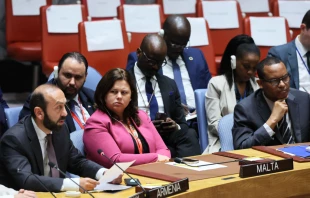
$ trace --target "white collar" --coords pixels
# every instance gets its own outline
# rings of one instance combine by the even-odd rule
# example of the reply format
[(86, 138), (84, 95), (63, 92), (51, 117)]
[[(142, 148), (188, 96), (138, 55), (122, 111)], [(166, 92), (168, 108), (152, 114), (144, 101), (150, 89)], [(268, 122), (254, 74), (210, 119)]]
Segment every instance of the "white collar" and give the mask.
[[(37, 135), (38, 139), (41, 140), (46, 139), (44, 138), (48, 135), (40, 129), (37, 125), (32, 116), (31, 119), (31, 120)], [(49, 133), (52, 134), (52, 131)]]
[(300, 35), (298, 35), (295, 40), (295, 43), (296, 47), (298, 50), (301, 56), (306, 56), (306, 54), (308, 51), (302, 44), (299, 39)]
[[(134, 71), (136, 79), (137, 82), (143, 79), (144, 81), (146, 77), (144, 75), (140, 69), (137, 65), (137, 62), (136, 62), (134, 67)], [(156, 81), (157, 81), (157, 79), (155, 75), (150, 78), (153, 79)]]

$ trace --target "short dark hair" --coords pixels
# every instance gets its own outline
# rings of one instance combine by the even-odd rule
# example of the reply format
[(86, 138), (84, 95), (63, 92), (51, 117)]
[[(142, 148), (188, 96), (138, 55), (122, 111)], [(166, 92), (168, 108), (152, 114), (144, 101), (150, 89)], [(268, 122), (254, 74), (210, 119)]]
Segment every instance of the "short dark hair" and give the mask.
[(81, 54), (78, 52), (71, 52), (64, 54), (60, 60), (58, 64), (58, 74), (64, 62), (67, 58), (71, 58), (74, 59), (80, 63), (84, 63), (84, 64), (86, 68), (85, 72), (86, 71), (87, 72), (88, 67), (88, 63), (86, 58)]
[(305, 24), (307, 29), (309, 29), (310, 27), (310, 10), (308, 10), (304, 16), (302, 20), (303, 21), (301, 22)]
[(233, 83), (232, 76), (231, 61), (231, 56), (234, 55), (236, 56), (236, 54), (238, 46), (239, 46), (246, 43), (251, 44), (255, 44), (253, 38), (245, 34), (241, 34), (232, 38), (227, 45), (223, 54), (219, 70), (219, 74), (225, 75), (226, 78), (228, 82), (230, 88), (231, 88)]
[(108, 71), (102, 78), (99, 82), (96, 88), (94, 97), (95, 103), (96, 108), (106, 113), (110, 118), (113, 123), (116, 121), (111, 117), (118, 118), (118, 116), (113, 112), (108, 110), (105, 102), (105, 98), (108, 93), (115, 83), (116, 81), (120, 80), (124, 80), (129, 84), (131, 92), (131, 100), (128, 105), (124, 110), (123, 119), (126, 120), (131, 117), (139, 127), (140, 125), (140, 120), (138, 116), (138, 98), (136, 86), (135, 82), (133, 78), (129, 72), (123, 69), (119, 68), (115, 68)]
[(270, 65), (281, 63), (282, 61), (276, 57), (268, 56), (268, 57), (264, 59), (260, 62), (258, 63), (257, 68), (257, 72), (259, 79), (265, 79), (264, 67), (267, 66), (272, 66)]

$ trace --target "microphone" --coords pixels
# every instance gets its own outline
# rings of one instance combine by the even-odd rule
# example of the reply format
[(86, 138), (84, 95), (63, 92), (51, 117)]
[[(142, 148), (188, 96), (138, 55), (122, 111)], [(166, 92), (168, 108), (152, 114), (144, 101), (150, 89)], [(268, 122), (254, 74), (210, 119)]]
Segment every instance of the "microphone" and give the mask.
[(35, 177), (39, 182), (41, 186), (55, 198), (57, 197), (49, 190), (48, 189), (44, 183), (38, 178), (40, 177), (36, 177), (38, 176), (32, 173), (33, 172), (24, 171), (19, 168), (17, 170), (18, 173), (22, 172), (30, 174), (30, 175)]
[(102, 149), (98, 149), (97, 151), (99, 155), (103, 156), (107, 159), (114, 165), (115, 165), (121, 170), (129, 177), (134, 181), (135, 181), (136, 184), (142, 189), (146, 196), (147, 198), (148, 196), (148, 192), (144, 189), (140, 183), (141, 182), (139, 182), (133, 178), (124, 170), (110, 159), (110, 158), (105, 155)]
[(181, 158), (176, 157), (174, 160), (174, 162), (179, 163), (181, 163), (191, 167), (197, 167), (208, 166), (218, 164), (222, 164), (234, 162), (245, 161), (247, 160), (241, 159), (239, 159), (227, 161), (216, 163), (209, 164), (197, 165), (199, 166), (192, 165), (188, 163), (187, 163)]
[(57, 165), (52, 162), (49, 162), (48, 164), (51, 168), (55, 168), (57, 170), (65, 177), (69, 179), (85, 192), (91, 196), (93, 198), (94, 198), (94, 196), (80, 185), (71, 178), (67, 177), (67, 175), (56, 166)]

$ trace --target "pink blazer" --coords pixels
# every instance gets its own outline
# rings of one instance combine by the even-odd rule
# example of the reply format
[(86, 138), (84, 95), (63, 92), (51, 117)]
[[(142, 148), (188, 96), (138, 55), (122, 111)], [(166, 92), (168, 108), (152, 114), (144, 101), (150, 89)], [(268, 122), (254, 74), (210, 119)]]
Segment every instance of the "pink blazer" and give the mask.
[(136, 160), (134, 165), (156, 162), (158, 154), (164, 155), (170, 158), (171, 155), (169, 150), (158, 133), (152, 122), (144, 111), (139, 110), (138, 115), (140, 119), (141, 123), (139, 127), (134, 123), (136, 127), (141, 134), (145, 139), (148, 144), (150, 153), (142, 154), (134, 154), (134, 144), (131, 136), (129, 132), (125, 129), (123, 125), (117, 121), (113, 124), (111, 120), (107, 114), (99, 110), (96, 110), (87, 121), (85, 126), (83, 138), (84, 145), (87, 158), (97, 163), (102, 165), (107, 168), (109, 168), (113, 165), (104, 157), (99, 155), (97, 152), (98, 149), (102, 149), (106, 156), (113, 160), (115, 162), (128, 162)]

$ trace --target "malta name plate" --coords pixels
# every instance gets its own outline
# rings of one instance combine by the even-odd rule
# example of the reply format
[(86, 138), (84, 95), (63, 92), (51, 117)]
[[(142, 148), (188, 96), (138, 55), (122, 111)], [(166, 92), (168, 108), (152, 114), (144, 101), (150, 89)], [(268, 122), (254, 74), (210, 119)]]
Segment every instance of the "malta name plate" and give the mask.
[(255, 176), (273, 173), (285, 171), (294, 169), (293, 168), (293, 160), (292, 158), (288, 158), (288, 159), (277, 160), (261, 163), (249, 164), (245, 165), (241, 165), (240, 168), (239, 176), (242, 178), (250, 177)]
[(137, 186), (135, 191), (139, 191), (139, 192), (129, 198), (142, 198), (145, 194), (145, 197), (150, 198), (162, 198), (167, 197), (181, 193), (187, 191), (189, 188), (189, 182), (188, 178), (184, 178), (184, 179), (179, 180), (169, 184), (165, 185), (161, 187), (149, 189), (144, 189), (148, 192), (144, 193), (141, 188)]

